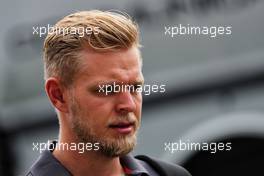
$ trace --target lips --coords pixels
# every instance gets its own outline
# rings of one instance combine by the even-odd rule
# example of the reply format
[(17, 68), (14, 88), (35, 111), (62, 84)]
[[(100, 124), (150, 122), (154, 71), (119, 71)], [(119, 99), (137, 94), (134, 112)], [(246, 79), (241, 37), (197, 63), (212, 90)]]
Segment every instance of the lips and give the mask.
[(123, 134), (127, 134), (131, 132), (132, 132), (133, 128), (135, 124), (134, 122), (118, 122), (116, 123), (110, 124), (109, 127), (110, 128), (118, 132), (119, 133)]

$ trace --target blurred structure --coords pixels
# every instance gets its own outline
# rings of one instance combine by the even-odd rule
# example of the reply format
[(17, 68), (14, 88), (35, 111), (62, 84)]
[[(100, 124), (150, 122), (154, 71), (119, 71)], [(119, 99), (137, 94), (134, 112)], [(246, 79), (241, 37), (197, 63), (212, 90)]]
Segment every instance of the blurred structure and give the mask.
[[(33, 34), (33, 27), (51, 25), (65, 15), (79, 10), (98, 9), (116, 9), (124, 11), (133, 16), (140, 26), (143, 46), (142, 53), (144, 62), (143, 71), (147, 83), (166, 84), (166, 92), (162, 94), (153, 94), (144, 97), (142, 125), (135, 154), (146, 154), (184, 165), (195, 175), (211, 176), (226, 175), (257, 175), (263, 156), (261, 149), (263, 145), (264, 131), (259, 129), (264, 129), (264, 78), (264, 25), (263, 21), (264, 9), (264, 2), (255, 0), (177, 0), (153, 1), (149, 0), (141, 1), (84, 1), (78, 0), (73, 2), (57, 1), (16, 1), (1, 2), (0, 18), (3, 25), (0, 29), (0, 134), (0, 175), (15, 175), (22, 174), (38, 156), (39, 152), (32, 150), (32, 142), (44, 142), (57, 138), (58, 130), (57, 118), (44, 92), (42, 57), (42, 45), (44, 38)], [(221, 152), (213, 154), (207, 152), (189, 151), (177, 152), (171, 154), (164, 150), (164, 142), (176, 142), (180, 139), (188, 139), (194, 141), (231, 141), (233, 145), (231, 152)], [(180, 24), (198, 26), (232, 26), (232, 34), (219, 36), (214, 38), (204, 35), (182, 35), (171, 37), (165, 34), (165, 26), (176, 26)], [(243, 173), (233, 172), (242, 167)], [(249, 171), (256, 167), (255, 174)]]

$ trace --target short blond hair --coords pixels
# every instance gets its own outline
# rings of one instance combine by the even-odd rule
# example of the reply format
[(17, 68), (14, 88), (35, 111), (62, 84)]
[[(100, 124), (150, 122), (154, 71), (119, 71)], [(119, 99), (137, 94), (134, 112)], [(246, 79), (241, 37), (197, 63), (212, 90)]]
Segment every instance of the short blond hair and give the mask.
[[(112, 52), (124, 49), (128, 49), (133, 46), (140, 47), (139, 40), (139, 32), (137, 24), (126, 14), (124, 13), (110, 11), (91, 10), (93, 11), (83, 11), (71, 14), (63, 18), (55, 24), (53, 32), (48, 34), (44, 42), (44, 79), (54, 76), (58, 77), (64, 86), (70, 85), (74, 79), (74, 75), (79, 71), (79, 59), (81, 51), (82, 51), (88, 48), (92, 51), (99, 52)], [(92, 29), (92, 33), (86, 33), (82, 36), (77, 32), (69, 32), (67, 33), (57, 30), (73, 28)]]

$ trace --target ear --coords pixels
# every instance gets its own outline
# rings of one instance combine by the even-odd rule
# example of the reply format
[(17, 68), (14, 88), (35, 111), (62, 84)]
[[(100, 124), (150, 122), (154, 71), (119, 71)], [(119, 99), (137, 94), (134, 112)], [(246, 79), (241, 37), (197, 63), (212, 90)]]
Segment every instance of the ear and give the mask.
[(54, 77), (50, 77), (52, 78), (48, 78), (45, 83), (45, 89), (48, 96), (51, 102), (55, 108), (62, 112), (66, 113), (70, 112), (68, 110), (67, 100), (66, 102), (66, 91), (63, 87), (58, 79)]

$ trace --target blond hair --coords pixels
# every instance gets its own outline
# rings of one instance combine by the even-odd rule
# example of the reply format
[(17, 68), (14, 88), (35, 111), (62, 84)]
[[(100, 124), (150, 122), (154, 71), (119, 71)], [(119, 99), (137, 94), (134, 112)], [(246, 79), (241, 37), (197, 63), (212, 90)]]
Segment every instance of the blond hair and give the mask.
[[(74, 75), (78, 72), (80, 52), (88, 48), (90, 51), (101, 52), (111, 52), (123, 49), (128, 49), (133, 46), (139, 47), (139, 32), (137, 24), (126, 14), (109, 11), (103, 11), (93, 10), (91, 11), (83, 11), (68, 15), (56, 23), (52, 32), (48, 34), (44, 42), (44, 78), (46, 79), (53, 76), (57, 76), (65, 87), (69, 85), (74, 81)], [(82, 29), (82, 34), (78, 29)]]

